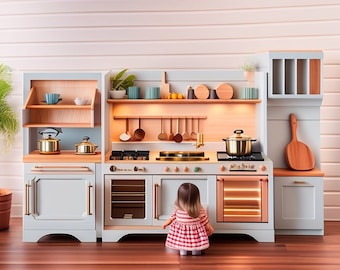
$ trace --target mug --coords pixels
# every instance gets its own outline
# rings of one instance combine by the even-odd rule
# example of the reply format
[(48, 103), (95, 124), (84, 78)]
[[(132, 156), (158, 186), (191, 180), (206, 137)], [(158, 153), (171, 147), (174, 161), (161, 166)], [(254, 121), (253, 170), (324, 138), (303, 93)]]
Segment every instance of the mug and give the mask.
[(128, 87), (128, 99), (139, 99), (140, 97), (140, 87), (136, 86), (130, 86), (132, 87)]
[(53, 93), (46, 93), (45, 96), (45, 102), (48, 104), (56, 104), (61, 100), (60, 95), (61, 94)]
[(146, 88), (145, 99), (159, 99), (160, 97), (160, 87), (148, 87)]

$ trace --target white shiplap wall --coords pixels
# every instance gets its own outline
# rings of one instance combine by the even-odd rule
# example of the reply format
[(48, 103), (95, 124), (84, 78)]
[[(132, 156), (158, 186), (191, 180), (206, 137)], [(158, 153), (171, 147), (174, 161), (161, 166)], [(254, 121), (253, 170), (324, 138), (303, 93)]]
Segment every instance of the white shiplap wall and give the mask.
[[(1, 0), (0, 5), (0, 62), (6, 63), (13, 68), (13, 92), (9, 100), (20, 116), (22, 104), (22, 72), (45, 71), (96, 71), (125, 68), (136, 69), (238, 69), (249, 55), (268, 50), (324, 50), (324, 99), (321, 112), (321, 156), (322, 170), (326, 173), (325, 182), (325, 219), (340, 219), (340, 168), (338, 158), (340, 154), (340, 27), (340, 0), (289, 0), (281, 1), (259, 0), (230, 1), (216, 0), (173, 0), (165, 1), (143, 0), (77, 0), (7, 0)], [(9, 152), (0, 154), (0, 186), (13, 190), (13, 216), (21, 215), (23, 166), (21, 162), (22, 148), (22, 132), (19, 132), (14, 146)]]

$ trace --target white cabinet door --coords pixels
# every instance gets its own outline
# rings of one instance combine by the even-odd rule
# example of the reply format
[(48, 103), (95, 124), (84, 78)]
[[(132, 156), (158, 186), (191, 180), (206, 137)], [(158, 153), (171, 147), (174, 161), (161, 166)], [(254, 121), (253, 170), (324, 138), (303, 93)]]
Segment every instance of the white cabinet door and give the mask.
[[(45, 165), (42, 167), (48, 169), (41, 172), (32, 172), (31, 168), (35, 166), (31, 164), (24, 166), (30, 172), (26, 174), (25, 191), (24, 228), (25, 229), (95, 229), (95, 183), (94, 164), (89, 165), (94, 168), (86, 167), (89, 171), (82, 173), (74, 171), (75, 166), (72, 166), (72, 171), (61, 171), (58, 166), (58, 171), (50, 172), (54, 167)], [(81, 168), (84, 168), (82, 164)]]
[(275, 229), (318, 230), (323, 230), (323, 181), (322, 177), (275, 177), (274, 186), (275, 184)]
[(200, 192), (200, 196), (202, 205), (209, 210), (215, 209), (215, 204), (210, 195), (209, 197), (209, 187), (213, 186), (208, 184), (210, 180), (212, 184), (216, 180), (216, 176), (179, 176), (177, 175), (173, 176), (153, 175), (154, 191), (154, 225), (162, 225), (166, 219), (170, 217), (173, 212), (175, 208), (174, 204), (177, 197), (177, 191), (180, 185), (187, 182), (195, 184), (199, 188)]

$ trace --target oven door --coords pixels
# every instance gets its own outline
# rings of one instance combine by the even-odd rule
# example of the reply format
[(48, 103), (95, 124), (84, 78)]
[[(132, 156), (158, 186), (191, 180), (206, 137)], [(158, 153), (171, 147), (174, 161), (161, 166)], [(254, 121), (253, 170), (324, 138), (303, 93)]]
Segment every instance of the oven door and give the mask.
[(177, 197), (177, 191), (180, 185), (187, 182), (195, 184), (199, 188), (200, 192), (200, 196), (202, 205), (207, 209), (209, 216), (209, 211), (214, 211), (215, 207), (214, 200), (214, 189), (213, 185), (216, 180), (216, 176), (202, 175), (198, 176), (176, 175), (153, 175), (154, 193), (154, 218), (153, 225), (161, 225), (170, 217), (173, 212), (175, 208), (174, 204)]
[(152, 176), (142, 175), (105, 175), (105, 203), (104, 207), (105, 219), (105, 225), (152, 225)]
[(268, 222), (268, 176), (242, 176), (239, 175), (235, 176), (217, 176), (217, 222)]

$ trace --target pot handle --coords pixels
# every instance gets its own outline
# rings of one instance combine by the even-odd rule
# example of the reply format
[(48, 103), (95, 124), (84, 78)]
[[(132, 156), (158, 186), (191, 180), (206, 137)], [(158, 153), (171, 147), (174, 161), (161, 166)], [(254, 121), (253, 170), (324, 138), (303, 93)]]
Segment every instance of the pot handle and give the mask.
[(245, 132), (241, 129), (236, 129), (238, 130), (234, 130), (234, 134), (242, 134)]

